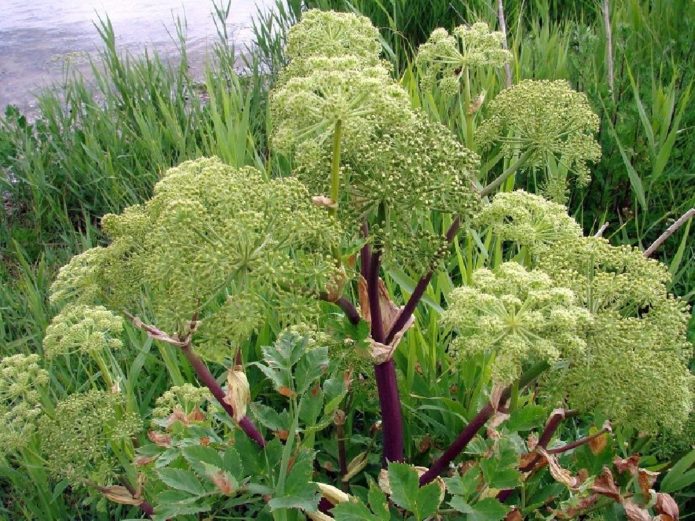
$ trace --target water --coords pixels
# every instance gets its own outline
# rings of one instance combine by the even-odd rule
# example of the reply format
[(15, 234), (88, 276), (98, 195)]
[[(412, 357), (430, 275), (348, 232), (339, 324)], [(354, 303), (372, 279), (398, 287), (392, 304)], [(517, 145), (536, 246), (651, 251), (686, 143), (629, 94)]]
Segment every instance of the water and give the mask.
[[(187, 46), (191, 62), (202, 67), (208, 49), (216, 34), (212, 15), (213, 5), (210, 0), (0, 0), (0, 110), (10, 103), (30, 113), (35, 106), (34, 95), (42, 89), (61, 82), (66, 63), (71, 63), (87, 75), (89, 71), (89, 57), (95, 57), (100, 46), (100, 41), (93, 23), (100, 16), (108, 16), (113, 24), (119, 48), (135, 54), (148, 50), (156, 50), (165, 56), (174, 52), (175, 16), (187, 19)], [(263, 10), (272, 4), (272, 0), (231, 0), (231, 10), (227, 21), (229, 33), (240, 47), (251, 40), (250, 24), (258, 6)]]

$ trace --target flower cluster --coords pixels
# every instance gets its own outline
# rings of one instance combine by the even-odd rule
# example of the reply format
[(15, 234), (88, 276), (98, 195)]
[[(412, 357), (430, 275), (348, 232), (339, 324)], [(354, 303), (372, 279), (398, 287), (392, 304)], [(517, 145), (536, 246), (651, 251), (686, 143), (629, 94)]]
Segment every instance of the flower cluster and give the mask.
[(52, 416), (44, 415), (39, 422), (39, 432), (48, 470), (57, 479), (65, 479), (74, 485), (110, 483), (114, 476), (114, 470), (117, 465), (115, 455), (121, 445), (142, 429), (142, 422), (137, 414), (125, 412), (125, 402), (123, 396), (103, 391), (93, 390), (85, 393), (72, 395), (58, 403)]
[(498, 94), (490, 103), (487, 118), (477, 130), (476, 139), (483, 150), (499, 143), (506, 157), (511, 158), (521, 153), (527, 152), (526, 166), (550, 169), (548, 165), (556, 165), (553, 172), (548, 172), (545, 191), (554, 201), (565, 202), (566, 173), (573, 170), (580, 186), (586, 185), (590, 179), (587, 163), (597, 161), (601, 155), (600, 147), (593, 136), (599, 130), (599, 118), (591, 109), (585, 94), (572, 90), (566, 81), (526, 80)]
[(503, 240), (529, 247), (533, 254), (529, 262), (535, 269), (544, 271), (556, 287), (568, 288), (576, 297), (576, 304), (591, 312), (592, 324), (585, 331), (584, 348), (565, 357), (561, 366), (544, 382), (549, 395), (568, 402), (571, 407), (596, 413), (646, 432), (655, 432), (664, 429), (677, 431), (687, 420), (693, 405), (693, 378), (686, 366), (694, 350), (686, 337), (689, 314), (687, 303), (668, 294), (669, 272), (663, 264), (645, 257), (641, 251), (627, 246), (613, 246), (603, 238), (583, 237), (560, 206), (538, 197), (518, 192), (514, 194), (498, 194), (481, 218)]
[(457, 329), (458, 335), (451, 345), (451, 352), (456, 356), (480, 353), (494, 353), (493, 376), (497, 382), (508, 383), (518, 378), (524, 364), (545, 361), (550, 363), (569, 356), (578, 356), (585, 348), (585, 332), (592, 321), (589, 312), (576, 303), (576, 297), (571, 290), (557, 286), (547, 274), (537, 270), (528, 271), (518, 263), (508, 262), (501, 265), (495, 270), (481, 269), (474, 272), (471, 285), (453, 290), (449, 298), (449, 307), (443, 316), (444, 323)]
[[(431, 233), (428, 219), (430, 209), (468, 217), (478, 210), (479, 200), (473, 188), (473, 174), (477, 167), (477, 157), (463, 147), (444, 126), (431, 122), (422, 114), (412, 109), (406, 92), (390, 78), (389, 72), (379, 60), (378, 32), (373, 28), (369, 31), (364, 29), (365, 20), (357, 16), (331, 13), (315, 13), (295, 26), (288, 51), (291, 61), (283, 79), (271, 96), (271, 110), (274, 125), (273, 142), (276, 149), (293, 155), (296, 175), (317, 195), (328, 194), (334, 180), (330, 174), (337, 159), (341, 189), (335, 204), (349, 243), (359, 241), (362, 223), (369, 222), (371, 239), (383, 249), (386, 262), (402, 263), (406, 258), (415, 271), (425, 269), (442, 248), (442, 237)], [(348, 45), (342, 42), (342, 36), (355, 31), (372, 37), (356, 38)], [(313, 40), (316, 31), (328, 34), (323, 46)], [(319, 18), (321, 22), (320, 29), (314, 26)]]
[(210, 400), (211, 396), (209, 389), (195, 386), (189, 383), (172, 387), (156, 400), (156, 405), (152, 412), (153, 419), (165, 419), (170, 417), (177, 410), (181, 410), (184, 414), (189, 414), (199, 409), (206, 401)]
[(288, 33), (286, 55), (292, 61), (304, 60), (311, 57), (320, 56), (332, 58), (339, 58), (345, 56), (354, 56), (359, 58), (365, 63), (374, 64), (381, 51), (378, 31), (367, 17), (350, 13), (340, 13), (313, 9), (303, 13), (301, 22), (293, 26)]
[(578, 223), (567, 214), (567, 208), (563, 205), (551, 202), (538, 195), (519, 190), (511, 192), (501, 192), (495, 195), (490, 204), (484, 207), (476, 219), (476, 224), (490, 227), (495, 235), (502, 241), (509, 241), (528, 248), (535, 254), (545, 245), (566, 239), (575, 239), (582, 236), (582, 230)]
[(2, 424), (0, 431), (0, 454), (18, 450), (25, 446), (36, 429), (36, 423), (42, 411), (40, 390), (48, 384), (50, 374), (39, 366), (39, 356), (35, 354), (27, 355), (18, 354), (0, 359), (0, 420)]
[(295, 178), (267, 180), (253, 168), (234, 169), (215, 159), (188, 161), (168, 171), (156, 185), (154, 197), (143, 205), (133, 207), (118, 215), (106, 215), (101, 222), (112, 242), (109, 246), (77, 257), (62, 270), (53, 290), (61, 299), (69, 294), (65, 289), (72, 279), (77, 287), (89, 286), (95, 304), (103, 304), (112, 309), (128, 309), (152, 318), (159, 328), (172, 333), (183, 333), (194, 318), (199, 321), (198, 341), (213, 348), (209, 354), (220, 358), (225, 355), (222, 348), (250, 334), (265, 316), (264, 310), (271, 308), (280, 325), (315, 315), (319, 307), (315, 297), (334, 281), (338, 272), (332, 253), (341, 235), (336, 222), (314, 205), (306, 188)]
[(453, 34), (449, 34), (445, 29), (441, 28), (434, 30), (428, 41), (419, 47), (416, 62), (421, 70), (421, 84), (424, 89), (430, 89), (437, 84), (445, 95), (453, 96), (459, 92), (459, 81), (467, 69), (480, 66), (501, 67), (512, 59), (511, 53), (503, 48), (504, 35), (500, 32), (491, 31), (485, 22), (477, 22), (470, 26), (461, 25), (453, 30)]
[(79, 353), (91, 355), (119, 349), (123, 346), (120, 336), (123, 329), (123, 319), (102, 306), (90, 306), (79, 304), (65, 308), (55, 317), (47, 328), (43, 343), (45, 356), (49, 359), (58, 356)]

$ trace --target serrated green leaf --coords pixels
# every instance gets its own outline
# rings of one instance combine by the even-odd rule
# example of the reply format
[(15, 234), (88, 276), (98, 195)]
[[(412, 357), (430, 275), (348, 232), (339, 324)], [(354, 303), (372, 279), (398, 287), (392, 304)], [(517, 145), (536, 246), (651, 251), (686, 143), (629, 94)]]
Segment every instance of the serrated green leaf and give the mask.
[(273, 431), (289, 430), (291, 421), (289, 414), (286, 410), (279, 414), (275, 409), (260, 403), (255, 403), (250, 406), (254, 414), (254, 415), (262, 425)]
[(301, 395), (307, 391), (320, 377), (328, 367), (329, 362), (328, 355), (328, 347), (318, 347), (306, 351), (297, 364), (294, 372), (294, 376), (296, 392)]
[(156, 521), (163, 521), (177, 517), (177, 516), (190, 515), (210, 510), (211, 505), (201, 502), (198, 496), (192, 496), (182, 491), (176, 490), (166, 490), (157, 495), (155, 505), (155, 511), (156, 515), (152, 517)]
[(187, 492), (196, 495), (202, 495), (206, 492), (203, 486), (193, 472), (181, 469), (170, 468), (166, 468), (158, 471), (157, 473), (160, 480), (168, 486), (178, 490)]
[(500, 503), (497, 499), (491, 498), (484, 499), (472, 505), (465, 502), (461, 496), (455, 496), (450, 502), (451, 506), (458, 511), (467, 515), (467, 521), (501, 521), (506, 515), (510, 508)]
[(316, 511), (320, 497), (316, 484), (305, 482), (303, 487), (295, 487), (298, 489), (292, 494), (287, 494), (281, 497), (277, 497), (270, 500), (268, 504), (271, 511), (282, 509), (299, 509), (308, 512), (312, 512)]
[(435, 483), (431, 483), (422, 487), (418, 490), (416, 502), (416, 511), (420, 519), (424, 519), (429, 517), (436, 513), (440, 504), (440, 487)]
[(389, 521), (391, 516), (389, 511), (387, 497), (374, 481), (370, 477), (369, 482), (368, 501), (371, 509), (380, 521)]
[(419, 487), (419, 480), (418, 475), (415, 469), (409, 465), (398, 463), (390, 463), (388, 467), (388, 474), (391, 491), (391, 499), (396, 505), (412, 512), (416, 511), (416, 500)]
[(504, 427), (510, 432), (527, 431), (539, 426), (542, 425), (547, 417), (547, 411), (544, 407), (536, 405), (527, 405), (514, 410), (511, 414), (508, 420), (504, 423)]
[(360, 503), (345, 502), (337, 505), (331, 510), (331, 514), (336, 521), (383, 521), (383, 518), (372, 513), (364, 504)]
[(217, 450), (210, 447), (205, 447), (198, 445), (194, 445), (183, 448), (182, 455), (195, 471), (201, 474), (205, 473), (205, 464), (211, 465), (221, 469), (223, 465), (222, 459)]
[(299, 416), (300, 420), (305, 426), (307, 428), (314, 426), (323, 408), (323, 391), (318, 386), (315, 387), (309, 392), (302, 395), (299, 406)]
[(233, 447), (228, 447), (225, 451), (223, 458), (223, 463), (222, 468), (239, 480), (244, 476), (244, 466), (239, 452)]

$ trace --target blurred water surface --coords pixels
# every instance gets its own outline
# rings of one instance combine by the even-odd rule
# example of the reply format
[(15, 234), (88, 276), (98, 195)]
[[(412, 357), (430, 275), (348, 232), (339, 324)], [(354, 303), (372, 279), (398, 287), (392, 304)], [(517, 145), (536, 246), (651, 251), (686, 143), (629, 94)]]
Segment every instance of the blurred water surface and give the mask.
[[(176, 48), (173, 41), (176, 16), (187, 20), (187, 46), (191, 62), (201, 69), (208, 49), (216, 35), (212, 14), (213, 8), (212, 0), (0, 0), (0, 111), (8, 104), (14, 104), (25, 110), (31, 110), (34, 104), (33, 95), (42, 88), (61, 82), (66, 62), (73, 63), (80, 70), (88, 74), (88, 59), (96, 55), (101, 43), (93, 23), (100, 17), (109, 17), (114, 27), (119, 47), (136, 55), (145, 49), (156, 50), (165, 56), (172, 54)], [(258, 7), (264, 9), (271, 4), (272, 0), (231, 0), (231, 10), (227, 21), (229, 34), (241, 45), (249, 42), (251, 37), (251, 20)]]

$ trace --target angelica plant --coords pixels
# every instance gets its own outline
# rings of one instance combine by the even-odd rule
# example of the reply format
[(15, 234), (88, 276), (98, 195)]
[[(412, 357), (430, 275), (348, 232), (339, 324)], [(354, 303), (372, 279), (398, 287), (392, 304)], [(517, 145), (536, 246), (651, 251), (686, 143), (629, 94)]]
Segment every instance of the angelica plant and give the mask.
[[(517, 168), (557, 164), (585, 175), (588, 162), (596, 157), (595, 120), (584, 97), (563, 84), (525, 82), (497, 96), (479, 139), (484, 151), (499, 146), (512, 165), (492, 184), (476, 190), (479, 157), (461, 144), (450, 131), (411, 106), (407, 95), (381, 60), (378, 33), (363, 16), (311, 11), (288, 33), (288, 65), (270, 94), (271, 152), (287, 159), (293, 174), (278, 179), (250, 167), (232, 168), (213, 158), (188, 161), (164, 173), (150, 200), (101, 220), (109, 244), (78, 255), (60, 271), (51, 289), (51, 302), (59, 309), (43, 340), (46, 357), (88, 355), (97, 360), (128, 342), (141, 349), (124, 320), (158, 344), (172, 378), (162, 395), (140, 405), (147, 418), (138, 417), (115, 386), (73, 394), (39, 414), (41, 448), (52, 475), (79, 486), (93, 486), (111, 501), (136, 506), (157, 520), (189, 515), (265, 517), (293, 521), (303, 514), (312, 519), (396, 519), (445, 515), (444, 502), (460, 513), (498, 521), (512, 511), (500, 502), (547, 463), (553, 478), (571, 491), (566, 510), (599, 479), (572, 477), (556, 456), (609, 436), (610, 422), (559, 447), (550, 444), (562, 422), (581, 413), (649, 433), (680, 428), (691, 411), (693, 380), (686, 366), (693, 347), (686, 340), (687, 305), (668, 293), (669, 270), (638, 251), (585, 235), (563, 205), (523, 191), (491, 195)], [(508, 58), (497, 34), (478, 24), (446, 36), (439, 30), (421, 51), (420, 62), (432, 81), (450, 82), (472, 67), (502, 65)], [(412, 359), (408, 401), (420, 400), (427, 389), (452, 395), (439, 420), (427, 416), (427, 408), (409, 407), (414, 424), (404, 427), (395, 357), (436, 272), (444, 267), (445, 290), (429, 301), (433, 318), (445, 307), (440, 321), (406, 339), (409, 346), (448, 355), (432, 364), (430, 381)], [(346, 489), (381, 469), (379, 487), (368, 478), (368, 504), (326, 482), (334, 478)], [(433, 433), (416, 448), (406, 446), (405, 432), (415, 430), (422, 417)], [(469, 474), (459, 475), (450, 465), (476, 438)], [(36, 411), (38, 396), (19, 389), (3, 405), (11, 416), (16, 399)], [(465, 408), (456, 402), (457, 387), (474, 379)], [(464, 428), (448, 447), (442, 444), (447, 428), (463, 422)], [(420, 460), (427, 468), (406, 465), (406, 453)], [(371, 393), (378, 397), (378, 415), (368, 410)], [(452, 243), (457, 259), (455, 270), (447, 257)], [(452, 341), (438, 346), (437, 328)], [(178, 371), (178, 360), (188, 363), (191, 371)], [(506, 115), (519, 107), (534, 114)], [(31, 412), (27, 432), (36, 424)], [(488, 437), (478, 436), (487, 423)]]

